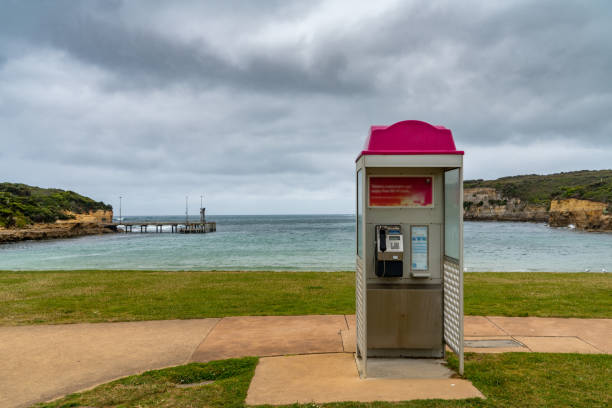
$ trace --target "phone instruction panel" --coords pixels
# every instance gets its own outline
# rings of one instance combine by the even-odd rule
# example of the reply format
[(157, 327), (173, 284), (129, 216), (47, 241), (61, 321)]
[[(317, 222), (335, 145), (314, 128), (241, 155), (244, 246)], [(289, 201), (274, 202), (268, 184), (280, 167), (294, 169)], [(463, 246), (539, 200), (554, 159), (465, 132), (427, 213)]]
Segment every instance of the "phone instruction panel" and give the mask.
[(411, 260), (412, 270), (424, 271), (428, 270), (428, 226), (413, 226), (411, 229)]

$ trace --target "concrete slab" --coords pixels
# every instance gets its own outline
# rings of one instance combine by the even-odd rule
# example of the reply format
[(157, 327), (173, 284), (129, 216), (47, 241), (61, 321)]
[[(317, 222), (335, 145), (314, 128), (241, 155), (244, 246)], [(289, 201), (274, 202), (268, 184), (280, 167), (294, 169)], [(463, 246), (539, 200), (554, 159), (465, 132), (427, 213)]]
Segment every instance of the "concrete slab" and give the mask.
[(488, 319), (494, 323), (510, 335), (515, 336), (528, 336), (532, 337), (553, 336), (573, 336), (578, 337), (589, 344), (598, 349), (600, 353), (612, 353), (612, 319), (590, 319), (568, 318), (550, 318), (528, 317), (497, 317), (489, 316)]
[(464, 339), (466, 341), (471, 340), (469, 341), (476, 340), (513, 340), (513, 337), (508, 335), (503, 335), (505, 336), (465, 336)]
[[(516, 340), (521, 342), (520, 338), (529, 337), (528, 344), (504, 347), (470, 347), (468, 342), (465, 348), (465, 352), (488, 353), (519, 352), (550, 352), (573, 353), (612, 353), (612, 319), (539, 318), (533, 317), (502, 317), (464, 316), (464, 331), (466, 341), (473, 340)], [(346, 315), (349, 330), (341, 332), (344, 352), (355, 352), (355, 315)]]
[(517, 336), (516, 339), (526, 345), (532, 352), (557, 353), (574, 353), (597, 354), (602, 352), (577, 337), (529, 337)]
[(352, 353), (356, 353), (356, 333), (354, 329), (350, 329), (348, 330), (342, 330), (341, 333), (342, 343), (344, 352)]
[(475, 348), (510, 348), (521, 347), (522, 345), (518, 342), (512, 339), (482, 339), (476, 340), (472, 339), (470, 340), (465, 340), (465, 346)]
[(368, 358), (367, 373), (368, 378), (393, 378), (406, 379), (410, 378), (414, 379), (431, 378), (452, 378), (456, 373), (448, 368), (444, 360), (440, 359), (418, 359), (396, 358)]
[(399, 401), (436, 398), (445, 399), (461, 399), (478, 397), (485, 398), (469, 381), (461, 379), (371, 379), (361, 380), (358, 375), (353, 355), (348, 353), (327, 354), (261, 358), (247, 394), (246, 402), (249, 406), (267, 404), (276, 405), (298, 403), (325, 403), (341, 401), (357, 401), (361, 402), (382, 401)]
[(39, 326), (0, 327), (0, 374), (0, 407), (21, 407), (48, 400), (121, 377), (149, 370), (186, 363), (190, 355), (220, 319), (202, 319), (198, 320), (183, 320)]
[(341, 334), (343, 346), (343, 352), (356, 353), (356, 315), (345, 315), (345, 317), (348, 329), (346, 330), (342, 330)]
[(584, 341), (596, 348), (599, 352), (597, 353), (612, 354), (612, 334), (609, 330), (607, 334), (603, 334), (588, 332), (584, 332), (580, 334), (579, 338)]
[[(511, 336), (472, 336), (463, 338), (465, 342), (464, 347), (464, 352), (470, 352), (486, 354), (490, 354), (510, 352), (530, 352), (529, 348), (519, 342)], [(499, 347), (499, 342), (496, 347), (470, 347), (470, 341), (492, 341), (494, 342), (499, 340), (516, 341), (516, 345), (514, 345), (507, 347)]]
[(190, 360), (203, 362), (221, 359), (248, 356), (272, 356), (292, 354), (343, 352), (343, 344), (340, 332), (348, 329), (344, 315), (318, 315), (314, 316), (256, 316), (230, 317), (222, 319), (215, 329), (197, 349)]
[(347, 322), (348, 328), (352, 330), (356, 329), (356, 316), (354, 315), (345, 315), (346, 320)]
[(503, 336), (508, 334), (498, 327), (486, 317), (482, 316), (464, 316), (464, 336)]

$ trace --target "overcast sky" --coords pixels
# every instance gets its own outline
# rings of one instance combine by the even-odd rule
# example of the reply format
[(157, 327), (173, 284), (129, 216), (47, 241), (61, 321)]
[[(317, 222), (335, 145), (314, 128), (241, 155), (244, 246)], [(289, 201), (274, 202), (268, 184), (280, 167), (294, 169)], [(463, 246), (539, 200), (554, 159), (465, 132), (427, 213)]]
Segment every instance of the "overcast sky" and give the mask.
[(72, 1), (0, 1), (0, 180), (73, 190), (118, 207), (118, 195), (124, 195), (124, 214), (181, 214), (186, 194), (195, 214), (203, 191), (210, 214), (352, 213), (354, 205), (354, 160), (362, 146), (370, 125), (384, 125), (415, 118), (452, 129), (457, 147), (465, 150), (466, 178), (494, 178), (507, 175), (612, 168), (612, 1), (320, 1)]

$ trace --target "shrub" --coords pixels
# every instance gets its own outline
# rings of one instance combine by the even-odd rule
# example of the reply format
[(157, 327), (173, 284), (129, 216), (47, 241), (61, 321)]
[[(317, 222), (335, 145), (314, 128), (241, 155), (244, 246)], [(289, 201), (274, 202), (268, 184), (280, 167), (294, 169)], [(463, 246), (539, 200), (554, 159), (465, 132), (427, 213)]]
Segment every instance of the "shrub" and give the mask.
[(495, 180), (472, 180), (466, 181), (465, 187), (493, 187), (506, 199), (516, 198), (528, 203), (549, 206), (551, 199), (576, 198), (608, 203), (612, 203), (612, 170), (601, 170), (593, 171), (581, 170), (583, 171), (568, 172), (545, 175), (525, 175), (499, 178)]
[(0, 225), (7, 227), (22, 227), (34, 223), (47, 223), (74, 218), (69, 212), (80, 213), (85, 213), (96, 210), (112, 210), (113, 207), (102, 202), (97, 202), (87, 197), (78, 194), (72, 191), (67, 191), (56, 189), (44, 189), (23, 184), (5, 183), (0, 183)]

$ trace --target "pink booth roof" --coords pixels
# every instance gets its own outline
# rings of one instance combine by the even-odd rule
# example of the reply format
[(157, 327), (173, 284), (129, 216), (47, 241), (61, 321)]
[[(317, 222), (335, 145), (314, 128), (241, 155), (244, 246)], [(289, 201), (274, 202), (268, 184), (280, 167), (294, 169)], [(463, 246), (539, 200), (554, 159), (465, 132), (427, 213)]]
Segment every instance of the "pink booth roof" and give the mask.
[(371, 126), (370, 133), (365, 142), (364, 149), (357, 158), (357, 160), (363, 155), (410, 155), (443, 154), (463, 155), (465, 152), (456, 150), (451, 131), (443, 126), (435, 126), (422, 121), (412, 120), (405, 120), (389, 126)]

